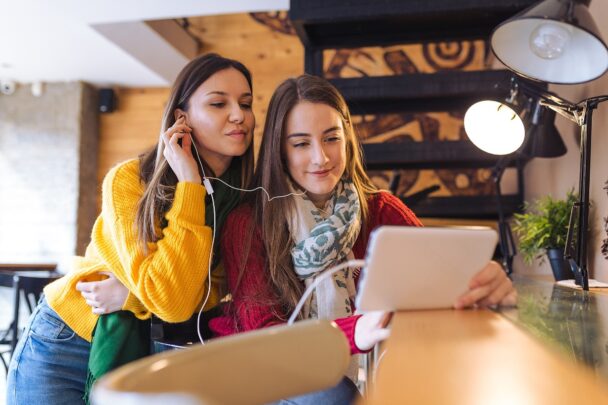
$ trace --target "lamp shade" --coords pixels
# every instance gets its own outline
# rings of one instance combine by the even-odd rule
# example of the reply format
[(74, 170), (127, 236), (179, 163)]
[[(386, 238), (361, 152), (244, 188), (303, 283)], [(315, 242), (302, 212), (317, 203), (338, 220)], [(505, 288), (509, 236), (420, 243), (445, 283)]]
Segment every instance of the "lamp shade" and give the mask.
[(552, 158), (564, 155), (568, 151), (554, 123), (556, 114), (555, 111), (544, 108), (538, 105), (536, 110), (534, 111), (531, 124), (526, 132), (526, 140), (525, 144), (521, 153), (531, 158), (537, 157), (542, 158)]
[(519, 149), (524, 140), (525, 134), (525, 130), (523, 122), (517, 112), (509, 106), (503, 103), (491, 100), (485, 100), (473, 104), (467, 111), (464, 118), (464, 125), (466, 133), (473, 144), (485, 152), (497, 155), (504, 155), (509, 154)]
[(588, 9), (590, 0), (545, 0), (527, 9), (496, 27), (491, 36), (491, 47), (497, 58), (510, 69), (525, 77), (550, 83), (563, 84), (583, 83), (598, 78), (608, 70), (608, 49)]

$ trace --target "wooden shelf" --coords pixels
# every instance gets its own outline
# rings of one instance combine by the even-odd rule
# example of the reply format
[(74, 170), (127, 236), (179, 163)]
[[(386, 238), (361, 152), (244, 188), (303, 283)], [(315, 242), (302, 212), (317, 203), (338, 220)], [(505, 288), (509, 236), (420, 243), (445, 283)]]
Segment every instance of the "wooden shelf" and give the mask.
[[(489, 168), (494, 166), (500, 157), (483, 152), (466, 139), (462, 141), (418, 142), (380, 143), (363, 144), (364, 158), (364, 163), (367, 170), (417, 169), (480, 168)], [(514, 160), (509, 167), (516, 167), (518, 162)]]
[(302, 42), (308, 48), (342, 48), (454, 40), (487, 39), (492, 31), (498, 24), (539, 1), (536, 0), (429, 0), (379, 0), (375, 1), (363, 0), (351, 0), (347, 2), (340, 0), (291, 0), (289, 15)]
[[(461, 196), (439, 197), (429, 197), (409, 207), (420, 217), (445, 218), (491, 219), (498, 219), (496, 200), (495, 196)], [(505, 216), (509, 217), (516, 212), (521, 212), (523, 204), (523, 197), (515, 193), (515, 195), (503, 195), (503, 207)]]
[(440, 72), (432, 74), (414, 74), (390, 76), (366, 77), (343, 79), (335, 79), (329, 80), (344, 96), (353, 114), (372, 114), (397, 112), (464, 111), (476, 101), (491, 98), (506, 98), (509, 94), (511, 79), (514, 74), (507, 70), (491, 70), (487, 71), (458, 71)]

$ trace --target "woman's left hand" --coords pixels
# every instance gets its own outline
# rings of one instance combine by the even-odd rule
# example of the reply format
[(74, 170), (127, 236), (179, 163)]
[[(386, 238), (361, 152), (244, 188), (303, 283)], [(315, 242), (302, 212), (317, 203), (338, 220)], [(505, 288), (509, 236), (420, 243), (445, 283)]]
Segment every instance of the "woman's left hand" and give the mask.
[(101, 281), (87, 282), (81, 281), (76, 284), (76, 289), (80, 291), (87, 304), (91, 307), (93, 313), (99, 315), (111, 313), (121, 310), (129, 294), (129, 290), (110, 272), (99, 272), (109, 277)]
[(362, 351), (366, 351), (372, 348), (378, 343), (388, 338), (390, 334), (390, 330), (386, 327), (393, 313), (381, 311), (374, 311), (362, 315), (357, 321), (356, 325), (355, 325), (354, 338), (355, 345)]
[(475, 305), (485, 307), (497, 305), (512, 306), (516, 305), (517, 299), (517, 293), (502, 267), (498, 263), (491, 261), (469, 281), (469, 291), (460, 297), (453, 306), (457, 309), (461, 309)]

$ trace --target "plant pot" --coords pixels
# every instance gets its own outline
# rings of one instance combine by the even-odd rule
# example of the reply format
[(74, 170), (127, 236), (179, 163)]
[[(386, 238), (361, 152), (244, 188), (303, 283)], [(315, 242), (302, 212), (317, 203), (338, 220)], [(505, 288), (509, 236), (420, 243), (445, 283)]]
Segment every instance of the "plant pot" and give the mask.
[(569, 279), (574, 279), (574, 276), (568, 262), (564, 257), (563, 249), (555, 248), (553, 249), (547, 249), (546, 253), (549, 259), (554, 277), (556, 281), (564, 280)]

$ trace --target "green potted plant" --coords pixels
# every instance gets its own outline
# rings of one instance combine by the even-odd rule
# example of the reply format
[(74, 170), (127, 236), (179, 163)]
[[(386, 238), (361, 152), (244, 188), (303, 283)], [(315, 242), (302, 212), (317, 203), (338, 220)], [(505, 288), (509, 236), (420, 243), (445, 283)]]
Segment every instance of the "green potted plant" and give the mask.
[(563, 254), (566, 243), (570, 214), (572, 207), (578, 200), (577, 194), (571, 189), (567, 194), (566, 200), (555, 199), (550, 196), (546, 196), (530, 204), (525, 204), (525, 213), (513, 215), (515, 219), (514, 230), (518, 234), (520, 243), (519, 249), (528, 265), (535, 259), (540, 258), (542, 263), (546, 254), (549, 258), (553, 273), (556, 280), (570, 279), (575, 278)]

